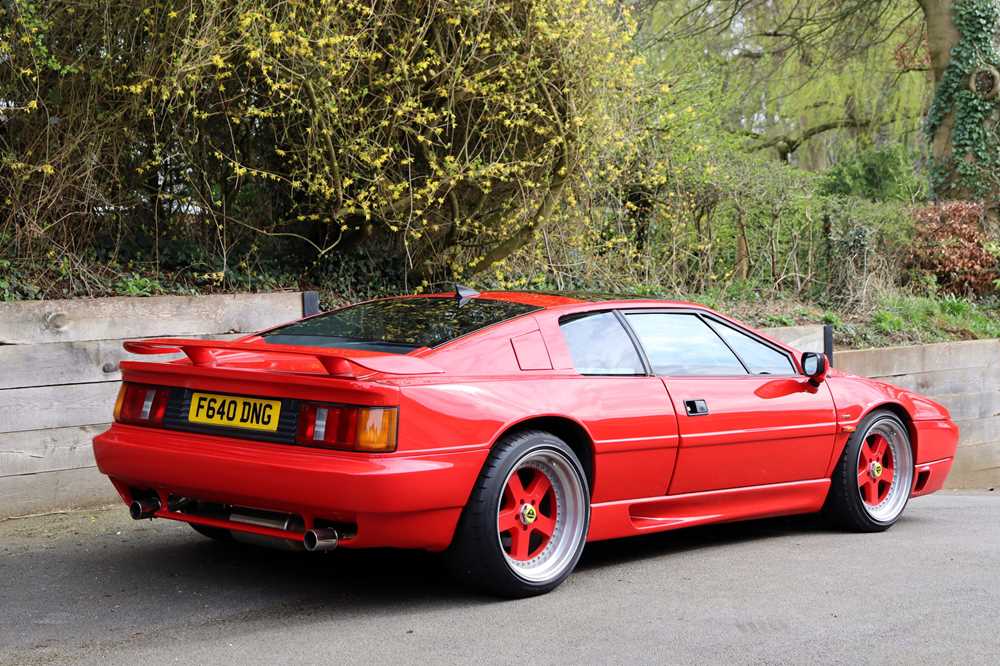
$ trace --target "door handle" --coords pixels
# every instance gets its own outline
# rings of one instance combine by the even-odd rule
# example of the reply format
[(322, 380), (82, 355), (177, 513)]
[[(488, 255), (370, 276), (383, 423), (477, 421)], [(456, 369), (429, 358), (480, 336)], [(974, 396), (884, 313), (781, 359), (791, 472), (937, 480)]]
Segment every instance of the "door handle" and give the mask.
[(707, 403), (704, 399), (693, 399), (684, 401), (687, 415), (691, 416), (706, 415), (710, 412)]

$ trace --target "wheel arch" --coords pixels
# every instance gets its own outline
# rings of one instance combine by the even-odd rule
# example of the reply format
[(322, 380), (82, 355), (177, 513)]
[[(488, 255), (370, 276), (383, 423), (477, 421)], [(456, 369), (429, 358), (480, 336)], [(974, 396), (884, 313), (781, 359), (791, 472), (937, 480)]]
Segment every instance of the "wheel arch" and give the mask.
[(593, 492), (596, 472), (594, 442), (589, 432), (583, 424), (569, 417), (556, 415), (541, 415), (527, 418), (515, 423), (510, 424), (499, 432), (491, 444), (491, 448), (506, 437), (510, 435), (530, 430), (538, 430), (550, 433), (563, 441), (574, 451), (584, 469), (591, 496)]
[(918, 445), (917, 436), (917, 432), (914, 423), (913, 417), (903, 404), (896, 402), (886, 402), (873, 406), (862, 418), (866, 418), (875, 411), (887, 411), (897, 416), (907, 429), (909, 436), (911, 450), (914, 462), (918, 459), (917, 454)]

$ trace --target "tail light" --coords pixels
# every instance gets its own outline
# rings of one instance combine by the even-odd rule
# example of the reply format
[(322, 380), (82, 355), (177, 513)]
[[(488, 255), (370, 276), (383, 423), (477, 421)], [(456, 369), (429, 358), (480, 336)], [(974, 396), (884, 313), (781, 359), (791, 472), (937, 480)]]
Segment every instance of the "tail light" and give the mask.
[(169, 396), (169, 389), (161, 387), (139, 384), (123, 383), (118, 394), (114, 414), (115, 422), (144, 425), (158, 425), (162, 424), (166, 409)]
[(368, 452), (390, 452), (396, 450), (398, 419), (398, 409), (394, 407), (368, 407), (310, 403), (300, 403), (296, 443), (307, 446)]

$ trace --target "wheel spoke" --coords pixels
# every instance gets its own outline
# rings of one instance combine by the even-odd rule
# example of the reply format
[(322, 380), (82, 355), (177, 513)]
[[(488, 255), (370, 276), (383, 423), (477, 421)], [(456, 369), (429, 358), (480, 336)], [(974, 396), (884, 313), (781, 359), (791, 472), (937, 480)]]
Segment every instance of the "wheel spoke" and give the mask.
[(521, 480), (516, 470), (509, 478), (507, 486), (511, 493), (515, 506), (521, 501), (525, 499), (525, 490)]
[(876, 460), (881, 462), (886, 450), (888, 444), (886, 439), (880, 435), (875, 436), (875, 445), (872, 457)]
[(871, 481), (870, 475), (867, 469), (865, 469), (858, 472), (858, 476), (857, 478), (859, 487), (862, 488)]
[(552, 487), (551, 482), (545, 474), (539, 471), (536, 474), (525, 490), (525, 500), (534, 504), (539, 504)]
[(518, 528), (510, 531), (511, 543), (510, 556), (519, 560), (527, 560), (529, 555), (530, 541), (530, 531)]
[(865, 501), (872, 505), (878, 504), (878, 485), (876, 481), (872, 480), (864, 486), (863, 490), (865, 498)]
[(504, 509), (499, 512), (498, 519), (498, 529), (500, 533), (503, 533), (516, 528), (519, 527), (517, 507), (506, 509)]
[(531, 527), (546, 537), (551, 537), (555, 529), (556, 523), (554, 518), (539, 514), (536, 520)]
[(869, 445), (869, 443), (866, 439), (860, 446), (859, 467), (867, 468), (873, 457), (873, 452)]

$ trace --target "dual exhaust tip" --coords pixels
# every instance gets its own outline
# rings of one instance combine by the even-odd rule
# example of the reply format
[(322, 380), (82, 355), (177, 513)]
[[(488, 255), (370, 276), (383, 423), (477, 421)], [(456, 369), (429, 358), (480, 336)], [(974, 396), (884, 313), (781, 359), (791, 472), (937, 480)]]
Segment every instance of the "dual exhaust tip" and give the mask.
[(136, 499), (129, 505), (129, 512), (132, 519), (139, 520), (154, 517), (155, 513), (159, 510), (161, 505), (158, 498), (142, 498)]
[(310, 552), (317, 552), (334, 550), (338, 546), (340, 538), (339, 532), (335, 529), (326, 527), (327, 528), (316, 528), (306, 531), (303, 538), (303, 544), (305, 549)]
[[(335, 528), (324, 527), (307, 530), (303, 537), (303, 545), (306, 551), (315, 552), (330, 551), (336, 549), (339, 544), (340, 534)], [(153, 497), (136, 499), (129, 505), (129, 512), (132, 519), (139, 520), (154, 517), (161, 507), (160, 498)]]

